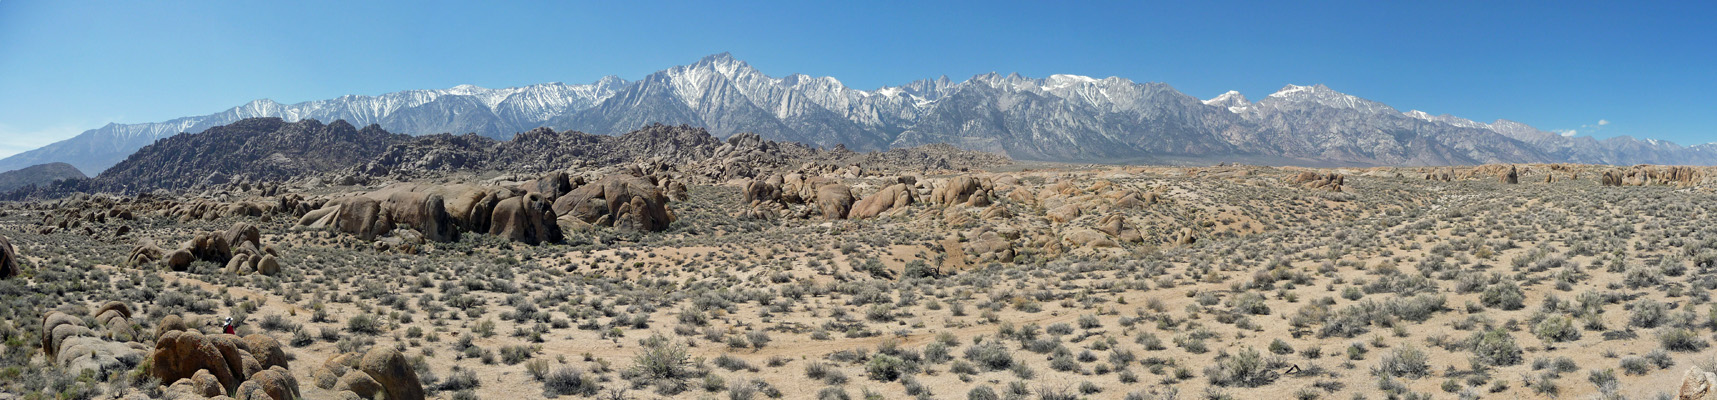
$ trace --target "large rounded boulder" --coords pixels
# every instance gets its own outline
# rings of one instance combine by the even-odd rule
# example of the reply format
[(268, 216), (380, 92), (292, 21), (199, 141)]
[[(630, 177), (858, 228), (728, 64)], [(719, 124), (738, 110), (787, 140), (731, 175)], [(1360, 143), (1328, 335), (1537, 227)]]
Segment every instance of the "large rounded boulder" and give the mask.
[(376, 346), (365, 354), (358, 366), (358, 370), (367, 374), (382, 386), (386, 393), (389, 400), (420, 400), (425, 398), (425, 391), (414, 369), (403, 355), (390, 347), (384, 346)]
[(821, 185), (816, 192), (815, 200), (816, 206), (821, 212), (824, 219), (841, 219), (846, 217), (854, 205), (854, 196), (850, 187), (844, 184), (836, 184)]
[(506, 199), (499, 202), (492, 213), (489, 233), (516, 241), (534, 245), (546, 242), (559, 242), (562, 237), (551, 202), (535, 193)]
[(191, 377), (199, 370), (208, 370), (228, 392), (235, 390), (244, 379), (254, 373), (261, 370), (261, 366), (244, 346), (243, 341), (234, 335), (205, 335), (195, 330), (168, 331), (158, 338), (152, 357), (151, 372), (163, 382), (172, 382)]

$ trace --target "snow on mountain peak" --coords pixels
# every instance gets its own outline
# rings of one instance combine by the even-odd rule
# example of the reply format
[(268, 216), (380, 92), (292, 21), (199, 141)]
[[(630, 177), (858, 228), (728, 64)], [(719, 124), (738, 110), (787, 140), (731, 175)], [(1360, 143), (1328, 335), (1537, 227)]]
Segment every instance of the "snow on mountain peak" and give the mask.
[(1309, 94), (1317, 89), (1316, 87), (1310, 86), (1303, 86), (1288, 84), (1283, 88), (1272, 94), (1268, 97), (1286, 98), (1298, 95)]
[(1205, 104), (1210, 105), (1221, 105), (1236, 101), (1249, 104), (1249, 102), (1239, 91), (1231, 90), (1211, 99), (1201, 101)]
[(1282, 89), (1268, 96), (1267, 100), (1275, 100), (1279, 105), (1280, 102), (1297, 103), (1310, 102), (1333, 108), (1352, 109), (1368, 113), (1387, 112), (1397, 112), (1391, 106), (1336, 91), (1321, 84), (1310, 86), (1302, 86), (1289, 84)]
[(1085, 84), (1093, 84), (1099, 81), (1094, 78), (1086, 76), (1066, 74), (1054, 74), (1044, 80), (1044, 84), (1040, 88), (1045, 91), (1051, 91), (1075, 86)]
[(1244, 95), (1237, 91), (1231, 90), (1209, 100), (1203, 100), (1202, 103), (1207, 105), (1224, 107), (1234, 113), (1242, 113), (1249, 109), (1252, 104)]

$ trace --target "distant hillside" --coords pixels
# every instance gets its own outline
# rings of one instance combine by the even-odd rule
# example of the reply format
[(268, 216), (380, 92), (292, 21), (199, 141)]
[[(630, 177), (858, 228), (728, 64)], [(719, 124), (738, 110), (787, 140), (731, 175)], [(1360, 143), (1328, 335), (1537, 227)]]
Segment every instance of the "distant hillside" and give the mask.
[(96, 186), (103, 190), (137, 190), (190, 188), (199, 184), (223, 184), (232, 180), (273, 181), (346, 168), (366, 162), (385, 151), (390, 146), (410, 140), (410, 136), (390, 133), (375, 125), (359, 129), (344, 121), (324, 124), (314, 119), (288, 123), (278, 118), (253, 118), (191, 134), (173, 136), (144, 147), (95, 178)]
[(8, 192), (25, 186), (46, 184), (57, 180), (68, 179), (79, 179), (86, 178), (86, 175), (70, 164), (57, 162), (37, 165), (17, 170), (0, 173), (0, 192)]

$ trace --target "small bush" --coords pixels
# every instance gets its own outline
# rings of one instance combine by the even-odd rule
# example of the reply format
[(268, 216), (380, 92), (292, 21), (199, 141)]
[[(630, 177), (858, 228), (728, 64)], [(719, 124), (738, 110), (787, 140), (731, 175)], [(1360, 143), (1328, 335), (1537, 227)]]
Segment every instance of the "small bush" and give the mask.
[(347, 319), (346, 330), (353, 333), (362, 334), (374, 335), (382, 333), (380, 322), (376, 317), (368, 314), (361, 314)]
[(1708, 346), (1708, 342), (1698, 337), (1696, 333), (1686, 328), (1674, 327), (1676, 328), (1668, 328), (1659, 333), (1659, 339), (1662, 347), (1671, 351), (1678, 351), (1683, 352), (1698, 351)]
[(1280, 374), (1267, 368), (1261, 354), (1252, 348), (1246, 348), (1232, 356), (1219, 359), (1216, 364), (1206, 368), (1205, 373), (1211, 384), (1218, 386), (1230, 386), (1257, 387), (1272, 383)]
[(1534, 334), (1545, 342), (1550, 343), (1578, 340), (1581, 336), (1579, 328), (1575, 324), (1574, 319), (1565, 315), (1557, 314), (1547, 317), (1538, 323), (1534, 330)]
[(1002, 370), (1010, 368), (1014, 363), (1013, 359), (1007, 348), (997, 341), (987, 341), (987, 342), (968, 347), (964, 353), (965, 359), (992, 371)]
[(899, 358), (885, 354), (878, 354), (866, 363), (866, 371), (868, 376), (874, 380), (887, 382), (899, 379), (903, 374), (906, 367), (905, 362)]
[(568, 366), (562, 366), (549, 373), (543, 378), (545, 395), (550, 397), (564, 395), (571, 395), (590, 396), (596, 394), (600, 388), (595, 379), (588, 375), (582, 370)]
[(1512, 281), (1503, 281), (1491, 285), (1481, 294), (1480, 299), (1483, 304), (1488, 307), (1499, 308), (1505, 310), (1518, 310), (1524, 307), (1524, 294), (1521, 288)]
[(1474, 334), (1470, 341), (1470, 347), (1474, 353), (1476, 360), (1486, 365), (1497, 366), (1507, 366), (1516, 365), (1522, 362), (1522, 352), (1510, 334), (1505, 330), (1498, 328)]
[(1413, 379), (1417, 379), (1426, 376), (1431, 372), (1428, 363), (1428, 358), (1425, 352), (1415, 347), (1407, 346), (1405, 347), (1397, 348), (1382, 357), (1379, 363), (1377, 372), (1382, 375)]

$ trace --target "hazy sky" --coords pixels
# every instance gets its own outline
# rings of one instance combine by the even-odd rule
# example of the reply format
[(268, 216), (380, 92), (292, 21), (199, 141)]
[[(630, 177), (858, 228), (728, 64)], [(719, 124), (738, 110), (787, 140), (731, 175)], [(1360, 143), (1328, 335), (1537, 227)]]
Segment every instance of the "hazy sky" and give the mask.
[(1039, 77), (1060, 73), (1164, 82), (1201, 99), (1236, 89), (1256, 101), (1287, 84), (1317, 84), (1395, 106), (1486, 121), (1505, 117), (1549, 130), (1577, 130), (1579, 135), (1651, 137), (1689, 144), (1717, 141), (1717, 8), (1712, 1), (1654, 5), (1631, 2), (1543, 2), (1537, 5), (1495, 5), (1508, 2), (1222, 2), (1122, 3), (985, 1), (968, 3), (838, 2), (522, 2), (516, 3), (340, 1), (323, 2), (75, 1), (0, 0), (0, 156), (34, 148), (110, 122), (135, 123), (214, 113), (261, 97), (289, 103), (334, 97), (471, 84), (497, 88), (548, 82), (586, 83), (613, 73), (629, 80), (725, 50), (773, 77), (794, 73), (837, 77), (849, 86), (867, 89), (945, 75), (957, 80), (992, 71)]

